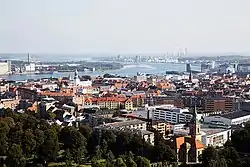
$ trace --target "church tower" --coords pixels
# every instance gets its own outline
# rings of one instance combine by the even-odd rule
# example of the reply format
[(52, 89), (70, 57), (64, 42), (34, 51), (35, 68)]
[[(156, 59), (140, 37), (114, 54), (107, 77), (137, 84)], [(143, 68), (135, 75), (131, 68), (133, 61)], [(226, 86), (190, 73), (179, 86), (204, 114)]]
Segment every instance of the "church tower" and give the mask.
[(196, 107), (195, 105), (194, 110), (193, 117), (190, 123), (189, 128), (189, 135), (193, 138), (197, 140), (201, 141), (200, 125), (199, 120), (197, 118), (197, 114)]
[(189, 78), (189, 82), (192, 82), (193, 78), (192, 71), (190, 69)]
[(75, 71), (74, 79), (74, 83), (76, 86), (80, 84), (80, 79), (79, 78), (77, 68)]

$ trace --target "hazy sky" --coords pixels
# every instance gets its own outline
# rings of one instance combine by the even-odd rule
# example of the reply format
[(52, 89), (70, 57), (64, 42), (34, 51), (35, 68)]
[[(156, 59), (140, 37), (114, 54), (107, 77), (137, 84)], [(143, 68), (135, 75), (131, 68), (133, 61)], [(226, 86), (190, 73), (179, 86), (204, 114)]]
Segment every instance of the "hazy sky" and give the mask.
[(181, 48), (188, 48), (188, 52), (237, 52), (250, 53), (250, 0), (0, 0), (0, 52), (25, 52), (48, 53), (148, 53), (156, 52), (159, 53), (177, 51)]

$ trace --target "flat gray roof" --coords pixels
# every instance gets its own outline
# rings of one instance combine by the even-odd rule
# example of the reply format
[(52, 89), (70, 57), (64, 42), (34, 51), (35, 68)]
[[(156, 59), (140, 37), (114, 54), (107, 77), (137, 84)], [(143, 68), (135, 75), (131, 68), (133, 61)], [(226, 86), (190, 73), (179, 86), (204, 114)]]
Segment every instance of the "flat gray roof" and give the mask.
[(234, 111), (236, 112), (232, 112), (220, 115), (222, 117), (229, 119), (234, 119), (246, 116), (250, 115), (250, 112), (242, 111)]

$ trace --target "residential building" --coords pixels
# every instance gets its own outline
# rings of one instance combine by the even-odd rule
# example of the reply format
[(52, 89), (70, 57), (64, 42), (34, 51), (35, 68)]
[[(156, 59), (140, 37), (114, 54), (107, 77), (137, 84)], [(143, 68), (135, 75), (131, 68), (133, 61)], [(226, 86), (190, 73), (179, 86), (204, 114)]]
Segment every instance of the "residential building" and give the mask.
[(120, 122), (109, 123), (95, 127), (96, 130), (99, 130), (99, 133), (102, 130), (108, 130), (121, 131), (125, 131), (127, 130), (132, 133), (137, 133), (135, 134), (141, 135), (142, 138), (146, 141), (153, 145), (154, 145), (154, 133), (146, 130), (146, 122), (139, 120), (128, 120)]
[(1, 82), (0, 85), (0, 92), (8, 92), (9, 90), (9, 83), (5, 82)]
[(163, 90), (168, 89), (172, 89), (173, 87), (173, 86), (170, 82), (166, 81), (159, 81), (161, 82), (157, 82), (156, 85), (157, 88)]
[(58, 101), (62, 104), (64, 104), (67, 103), (65, 104), (72, 102), (72, 101), (74, 97), (74, 93), (72, 92), (61, 92), (63, 91), (58, 92), (42, 91), (44, 92), (40, 92), (40, 96), (43, 97), (49, 97), (53, 98)]
[(129, 111), (132, 110), (134, 110), (133, 105), (132, 98), (131, 100), (130, 98), (126, 100), (125, 103), (125, 109)]
[(47, 84), (43, 84), (41, 85), (42, 89), (50, 89), (48, 90), (53, 91), (58, 88), (58, 85), (55, 83), (45, 83)]
[(227, 129), (221, 128), (202, 128), (201, 130), (204, 134), (202, 136), (202, 142), (205, 146), (222, 147), (223, 147), (226, 142), (231, 139), (231, 136), (232, 132), (231, 128), (225, 128)]
[(151, 125), (153, 129), (157, 130), (164, 138), (169, 134), (171, 133), (171, 125), (168, 123), (164, 121), (160, 120), (152, 120), (152, 125)]
[(101, 109), (120, 109), (121, 103), (123, 103), (127, 100), (124, 96), (124, 98), (114, 97), (100, 97), (98, 98), (93, 98), (91, 99), (92, 103), (92, 104), (97, 105), (99, 105)]
[(233, 106), (234, 100), (233, 98), (215, 97), (211, 97), (207, 98), (204, 98), (202, 101), (202, 108), (203, 108), (205, 112), (212, 112), (219, 111), (228, 112), (233, 110)]
[(23, 99), (29, 99), (33, 101), (37, 100), (37, 91), (34, 89), (23, 87), (21, 87), (17, 89), (17, 93), (20, 98)]
[(4, 108), (8, 108), (13, 109), (18, 105), (20, 100), (18, 99), (1, 99), (1, 102), (4, 107)]
[(184, 105), (183, 101), (181, 97), (174, 96), (162, 95), (155, 95), (157, 96), (147, 97), (147, 103), (150, 105), (165, 105), (169, 104), (173, 105), (178, 108), (183, 108), (184, 106)]

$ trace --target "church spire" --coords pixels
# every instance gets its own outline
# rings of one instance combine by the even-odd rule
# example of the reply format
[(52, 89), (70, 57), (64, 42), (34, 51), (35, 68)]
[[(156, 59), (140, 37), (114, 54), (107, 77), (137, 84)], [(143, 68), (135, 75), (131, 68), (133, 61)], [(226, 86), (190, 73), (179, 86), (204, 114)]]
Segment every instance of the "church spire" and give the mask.
[(197, 117), (197, 115), (196, 104), (194, 107), (193, 117), (190, 123), (190, 127), (188, 128), (190, 128), (190, 132), (189, 132), (191, 136), (197, 137), (197, 135), (200, 135), (200, 125), (199, 121)]
[(193, 78), (192, 71), (190, 69), (189, 77), (189, 81), (192, 82)]
[(76, 68), (74, 78), (75, 79), (79, 78), (78, 77), (78, 72)]

